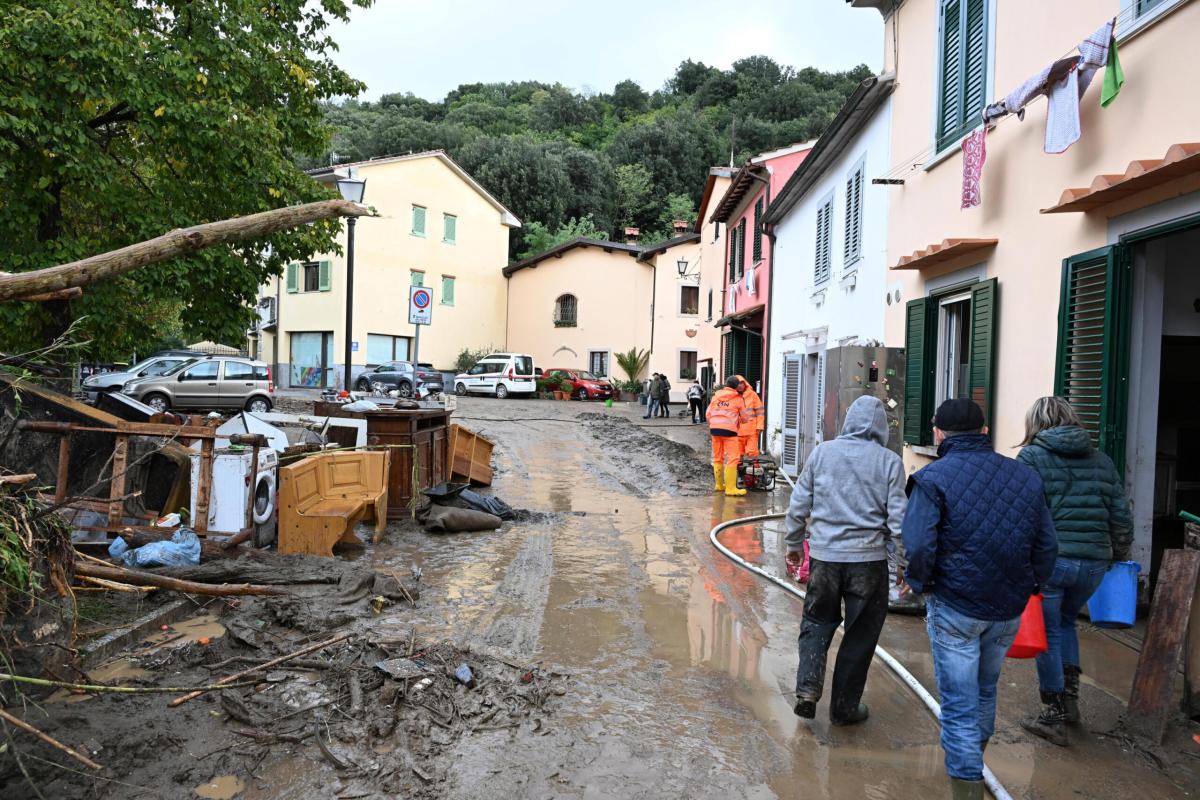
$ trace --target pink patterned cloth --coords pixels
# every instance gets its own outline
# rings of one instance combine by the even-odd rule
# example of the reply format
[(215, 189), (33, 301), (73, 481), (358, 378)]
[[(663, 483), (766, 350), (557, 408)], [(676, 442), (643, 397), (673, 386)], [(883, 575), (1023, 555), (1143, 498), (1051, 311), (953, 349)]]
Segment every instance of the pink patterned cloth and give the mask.
[(961, 204), (961, 210), (981, 205), (981, 180), (983, 168), (986, 158), (986, 124), (977, 129), (964, 139), (961, 146), (963, 155), (963, 174)]

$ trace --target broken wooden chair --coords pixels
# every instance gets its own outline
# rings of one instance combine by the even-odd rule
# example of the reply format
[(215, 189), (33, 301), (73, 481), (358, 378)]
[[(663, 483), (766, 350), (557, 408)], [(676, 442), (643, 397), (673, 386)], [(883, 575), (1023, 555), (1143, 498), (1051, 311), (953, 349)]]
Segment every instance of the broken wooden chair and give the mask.
[(306, 553), (331, 557), (333, 544), (362, 544), (354, 532), (355, 525), (369, 516), (380, 535), (386, 522), (387, 490), (387, 454), (382, 452), (339, 452), (314, 455), (279, 469), (278, 512), (278, 550), (282, 553)]

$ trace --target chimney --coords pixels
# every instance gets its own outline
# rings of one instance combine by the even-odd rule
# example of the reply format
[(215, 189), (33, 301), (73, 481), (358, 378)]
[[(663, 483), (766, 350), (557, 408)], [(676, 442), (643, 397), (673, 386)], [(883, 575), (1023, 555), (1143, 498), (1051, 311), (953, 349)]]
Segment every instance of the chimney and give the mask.
[(675, 236), (685, 235), (690, 225), (686, 220), (680, 220), (673, 220), (672, 225)]
[(640, 232), (639, 228), (635, 227), (626, 227), (624, 231), (627, 244), (633, 245), (638, 243)]

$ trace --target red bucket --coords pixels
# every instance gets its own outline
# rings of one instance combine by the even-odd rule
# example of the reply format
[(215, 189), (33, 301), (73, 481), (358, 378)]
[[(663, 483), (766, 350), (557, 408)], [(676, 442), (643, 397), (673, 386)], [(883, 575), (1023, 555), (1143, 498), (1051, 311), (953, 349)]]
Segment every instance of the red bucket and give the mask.
[(1041, 594), (1035, 594), (1030, 597), (1026, 607), (1021, 616), (1019, 629), (1007, 654), (1009, 658), (1025, 659), (1032, 658), (1048, 650), (1042, 604), (1043, 598)]

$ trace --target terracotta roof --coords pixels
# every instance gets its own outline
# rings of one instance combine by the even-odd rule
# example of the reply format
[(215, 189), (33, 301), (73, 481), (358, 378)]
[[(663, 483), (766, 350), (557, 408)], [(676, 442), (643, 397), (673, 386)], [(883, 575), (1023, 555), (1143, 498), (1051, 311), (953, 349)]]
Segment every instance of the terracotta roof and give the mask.
[(722, 317), (712, 324), (715, 327), (723, 327), (732, 323), (749, 317), (764, 311), (765, 305), (761, 303), (749, 308), (740, 310)]
[(677, 236), (667, 240), (662, 241), (656, 244), (644, 246), (639, 257), (639, 261), (645, 261), (675, 246), (699, 241), (701, 237), (699, 233), (692, 232)]
[(764, 166), (747, 162), (734, 176), (731, 183), (709, 218), (708, 222), (727, 222), (753, 188), (762, 186), (769, 178), (769, 170)]
[(940, 243), (933, 244), (922, 250), (915, 251), (911, 256), (902, 257), (891, 269), (895, 270), (916, 269), (925, 269), (962, 256), (992, 248), (998, 243), (998, 239), (960, 238), (944, 240)]
[(502, 272), (507, 277), (522, 269), (530, 267), (536, 267), (538, 263), (551, 257), (560, 257), (566, 252), (579, 247), (597, 247), (609, 252), (617, 251), (625, 253), (635, 258), (641, 254), (643, 248), (638, 245), (633, 245), (610, 241), (585, 238), (580, 237), (569, 241), (558, 246), (513, 263), (503, 268)]
[(1043, 213), (1087, 212), (1131, 196), (1139, 192), (1158, 187), (1174, 179), (1200, 173), (1200, 142), (1173, 144), (1162, 159), (1139, 160), (1130, 162), (1124, 174), (1102, 174), (1097, 176), (1088, 188), (1068, 188), (1062, 194), (1057, 205), (1042, 210)]
[(693, 231), (700, 233), (705, 222), (704, 215), (711, 200), (717, 178), (731, 178), (734, 173), (733, 167), (713, 167), (709, 170)]

